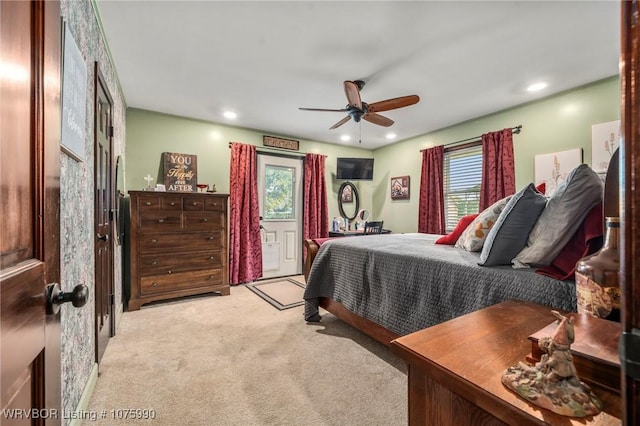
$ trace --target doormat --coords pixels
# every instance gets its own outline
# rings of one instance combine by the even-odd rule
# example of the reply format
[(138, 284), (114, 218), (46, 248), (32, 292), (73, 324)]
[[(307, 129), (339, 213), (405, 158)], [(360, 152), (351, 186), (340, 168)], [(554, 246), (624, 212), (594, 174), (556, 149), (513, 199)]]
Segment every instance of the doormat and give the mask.
[(280, 310), (287, 309), (302, 305), (304, 302), (303, 296), (305, 288), (305, 285), (293, 279), (284, 278), (286, 279), (279, 279), (267, 282), (257, 282), (244, 285), (250, 290), (273, 306)]

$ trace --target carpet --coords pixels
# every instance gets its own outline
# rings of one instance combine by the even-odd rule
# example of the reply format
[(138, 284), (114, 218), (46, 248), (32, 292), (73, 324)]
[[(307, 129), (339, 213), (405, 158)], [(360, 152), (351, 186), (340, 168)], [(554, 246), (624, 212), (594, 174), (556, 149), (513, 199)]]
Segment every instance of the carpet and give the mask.
[(303, 296), (305, 288), (304, 284), (293, 279), (289, 278), (281, 278), (274, 280), (246, 284), (247, 288), (279, 310), (287, 309), (302, 305), (304, 303)]

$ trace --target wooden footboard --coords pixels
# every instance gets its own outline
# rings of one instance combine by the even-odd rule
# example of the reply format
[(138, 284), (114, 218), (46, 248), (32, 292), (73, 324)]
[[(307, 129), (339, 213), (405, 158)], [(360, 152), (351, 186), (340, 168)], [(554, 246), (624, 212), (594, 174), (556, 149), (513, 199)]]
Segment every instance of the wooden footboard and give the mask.
[(311, 269), (311, 266), (319, 249), (319, 245), (311, 239), (305, 239), (303, 243), (306, 250), (306, 256), (304, 264), (304, 271), (305, 281), (307, 280)]

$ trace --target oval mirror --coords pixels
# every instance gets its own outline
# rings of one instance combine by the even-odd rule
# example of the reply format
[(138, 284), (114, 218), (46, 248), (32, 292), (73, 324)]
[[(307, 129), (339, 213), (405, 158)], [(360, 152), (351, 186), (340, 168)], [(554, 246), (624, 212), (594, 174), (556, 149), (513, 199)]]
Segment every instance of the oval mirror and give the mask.
[(359, 197), (357, 189), (353, 183), (349, 182), (345, 182), (340, 187), (338, 193), (338, 204), (340, 213), (343, 218), (350, 220), (354, 220), (358, 214), (359, 208)]

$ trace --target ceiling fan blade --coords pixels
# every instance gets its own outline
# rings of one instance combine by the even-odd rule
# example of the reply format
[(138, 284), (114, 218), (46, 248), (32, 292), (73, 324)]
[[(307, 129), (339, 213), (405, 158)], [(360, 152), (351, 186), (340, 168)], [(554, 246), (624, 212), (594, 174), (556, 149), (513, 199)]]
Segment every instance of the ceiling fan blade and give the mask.
[(367, 112), (379, 112), (391, 110), (408, 106), (415, 104), (420, 101), (418, 95), (410, 95), (401, 97), (389, 99), (373, 103), (367, 105)]
[(350, 120), (351, 118), (351, 116), (347, 115), (347, 116), (335, 124), (331, 127), (330, 126), (330, 130), (333, 129), (334, 129), (344, 124)]
[(388, 118), (378, 114), (369, 112), (365, 114), (364, 114), (362, 118), (374, 124), (380, 125), (381, 126), (388, 127), (395, 123), (394, 122), (394, 121)]
[(357, 107), (358, 109), (362, 109), (362, 104), (360, 96), (359, 88), (356, 82), (350, 81), (345, 81), (344, 86), (345, 92), (349, 105)]
[(338, 112), (345, 112), (348, 110), (346, 109), (329, 109), (311, 108), (299, 108), (299, 110), (310, 111), (319, 111)]

